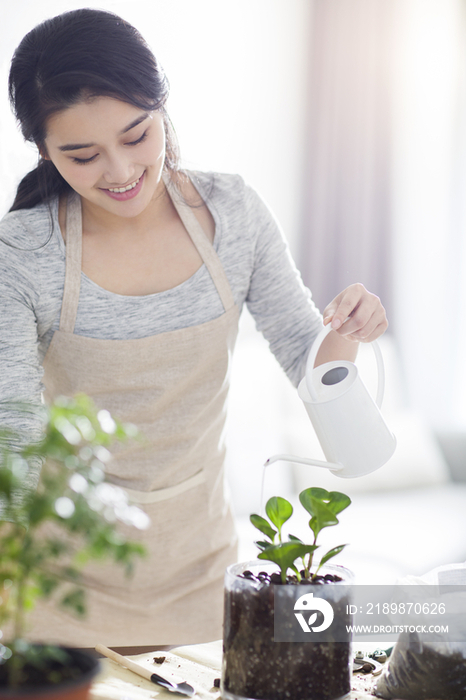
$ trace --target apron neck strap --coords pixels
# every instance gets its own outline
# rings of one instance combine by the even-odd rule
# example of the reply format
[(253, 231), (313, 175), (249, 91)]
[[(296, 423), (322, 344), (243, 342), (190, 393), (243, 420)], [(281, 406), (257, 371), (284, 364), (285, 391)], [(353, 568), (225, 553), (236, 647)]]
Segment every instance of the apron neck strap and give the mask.
[(76, 193), (72, 192), (67, 198), (66, 213), (66, 229), (65, 233), (66, 239), (66, 267), (63, 297), (60, 319), (59, 330), (66, 332), (73, 333), (76, 319), (78, 306), (81, 280), (82, 258), (82, 214), (81, 199)]
[(192, 207), (188, 205), (165, 172), (162, 177), (173, 204), (178, 214), (208, 271), (217, 290), (225, 310), (226, 311), (235, 306), (235, 302), (232, 291), (223, 267), (218, 256), (195, 215)]

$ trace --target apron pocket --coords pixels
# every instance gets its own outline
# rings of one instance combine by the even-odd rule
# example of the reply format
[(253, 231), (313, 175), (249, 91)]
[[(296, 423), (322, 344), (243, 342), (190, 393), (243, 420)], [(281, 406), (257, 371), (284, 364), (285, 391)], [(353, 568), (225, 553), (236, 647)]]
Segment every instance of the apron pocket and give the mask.
[(131, 503), (140, 505), (157, 503), (174, 498), (202, 484), (206, 484), (206, 475), (203, 469), (196, 473), (196, 474), (182, 482), (174, 486), (149, 492), (123, 488), (127, 495)]

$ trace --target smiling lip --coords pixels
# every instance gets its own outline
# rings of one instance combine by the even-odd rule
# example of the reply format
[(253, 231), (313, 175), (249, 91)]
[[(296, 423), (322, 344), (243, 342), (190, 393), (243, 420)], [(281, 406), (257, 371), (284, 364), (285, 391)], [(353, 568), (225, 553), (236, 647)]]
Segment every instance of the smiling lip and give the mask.
[[(109, 190), (111, 189), (100, 188), (102, 192), (106, 194), (110, 197), (118, 201), (125, 201), (134, 198), (138, 194), (141, 189), (143, 182), (145, 171), (136, 182), (137, 184), (129, 189), (125, 189), (123, 192), (113, 191)], [(121, 188), (111, 188), (116, 190)]]

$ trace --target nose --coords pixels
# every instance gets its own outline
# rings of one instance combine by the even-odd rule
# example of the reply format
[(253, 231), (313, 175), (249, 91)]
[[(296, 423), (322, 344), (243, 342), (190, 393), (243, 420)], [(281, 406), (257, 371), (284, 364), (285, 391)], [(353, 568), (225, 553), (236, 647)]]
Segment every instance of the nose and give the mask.
[(106, 165), (104, 175), (105, 180), (109, 187), (124, 186), (130, 182), (135, 173), (134, 165), (128, 159), (125, 155), (120, 152), (107, 155)]

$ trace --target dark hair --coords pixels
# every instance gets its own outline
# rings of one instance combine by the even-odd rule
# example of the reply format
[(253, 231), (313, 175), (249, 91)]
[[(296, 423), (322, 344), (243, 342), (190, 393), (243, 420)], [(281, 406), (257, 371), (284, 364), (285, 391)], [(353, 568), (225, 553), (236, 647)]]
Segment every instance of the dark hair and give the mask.
[[(46, 124), (50, 116), (80, 102), (88, 97), (105, 96), (113, 97), (145, 110), (158, 110), (162, 113), (167, 137), (165, 168), (176, 171), (178, 164), (178, 152), (174, 132), (164, 106), (169, 92), (168, 81), (150, 49), (138, 31), (127, 22), (113, 13), (91, 9), (80, 9), (56, 16), (38, 25), (25, 36), (14, 53), (9, 76), (9, 92), (10, 102), (25, 139), (36, 144), (39, 149), (45, 150)], [(10, 211), (33, 207), (71, 189), (51, 161), (40, 158), (38, 166), (26, 175), (19, 184), (15, 199)]]

